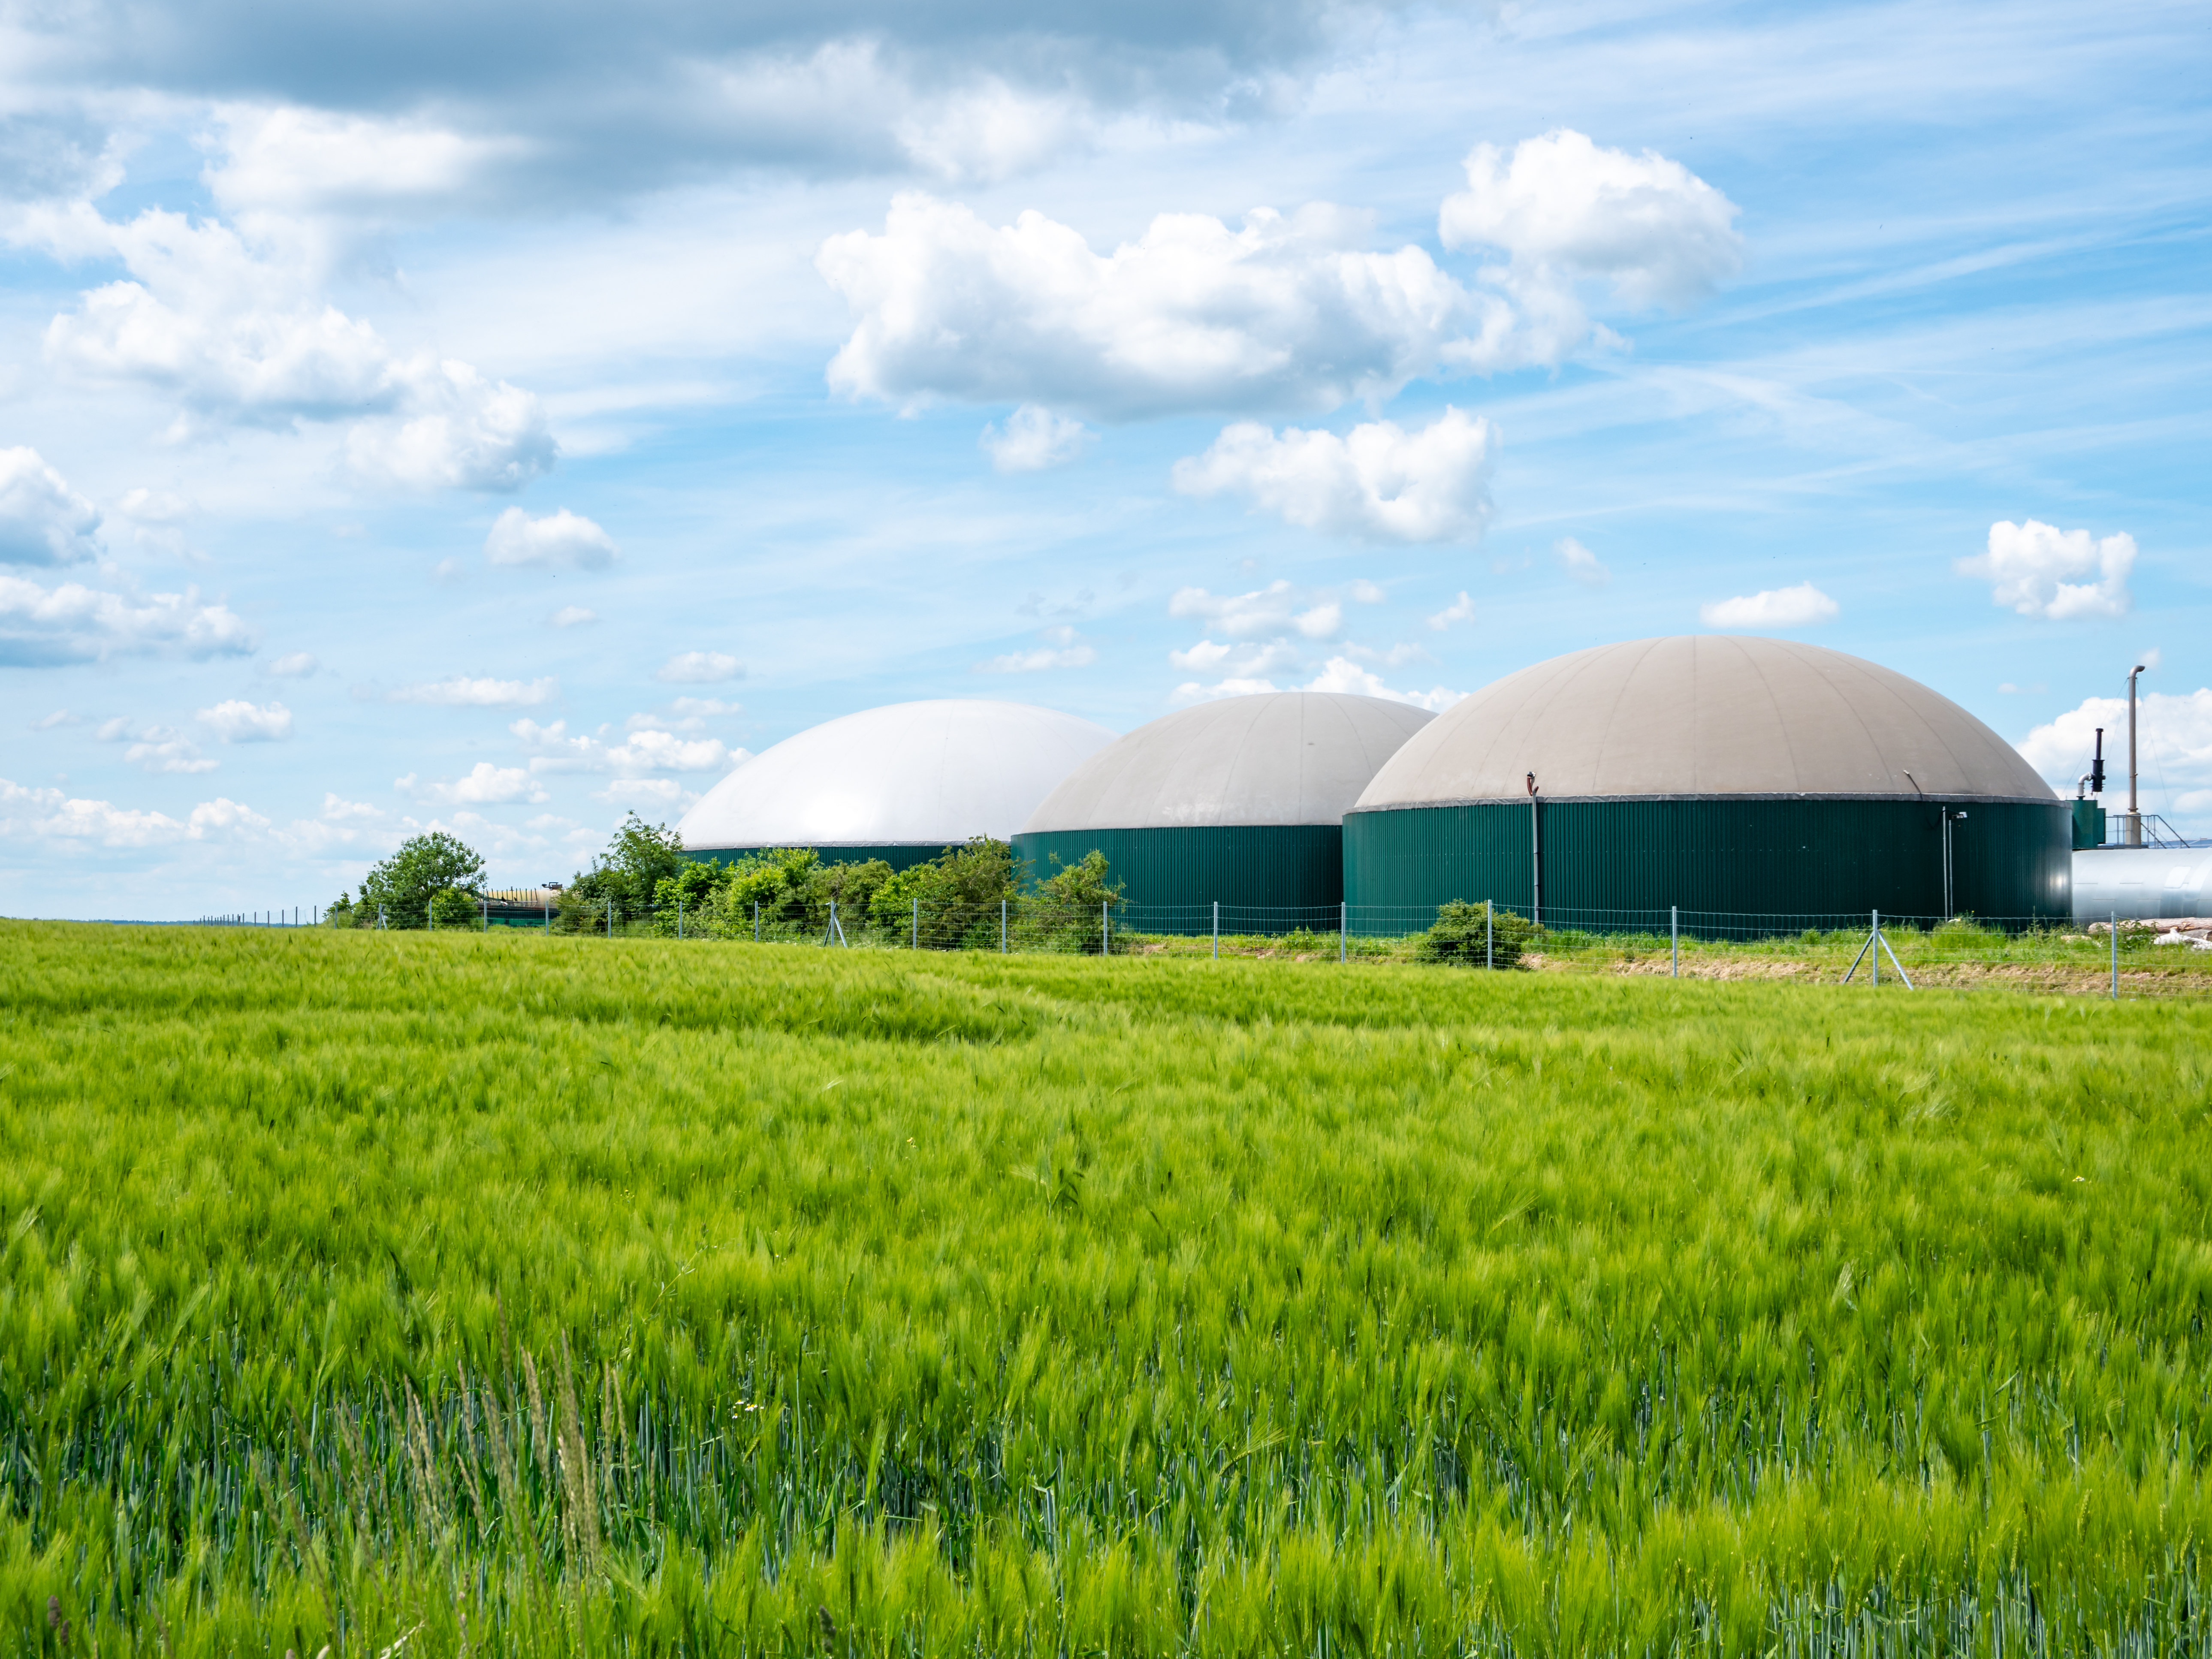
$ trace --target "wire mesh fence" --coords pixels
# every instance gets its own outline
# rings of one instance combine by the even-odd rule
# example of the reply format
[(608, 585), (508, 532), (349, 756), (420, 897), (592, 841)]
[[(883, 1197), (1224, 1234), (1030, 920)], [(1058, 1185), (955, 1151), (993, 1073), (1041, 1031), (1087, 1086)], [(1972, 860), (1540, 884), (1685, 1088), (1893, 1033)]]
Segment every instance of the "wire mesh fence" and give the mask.
[(206, 926), (341, 926), (403, 931), (523, 931), (552, 936), (668, 939), (704, 945), (799, 945), (830, 949), (1291, 960), (1356, 964), (1413, 963), (1474, 970), (1791, 981), (1904, 989), (1984, 987), (2120, 995), (2212, 994), (2212, 918), (2188, 916), (2147, 921), (1841, 914), (1741, 914), (1678, 909), (1580, 910), (1462, 901), (1436, 907), (1143, 905), (1111, 899), (1090, 907), (1055, 902), (1033, 892), (845, 908), (837, 900), (637, 906), (548, 894), (528, 901), (450, 890), (419, 900), (331, 915), (310, 908), (203, 917)]

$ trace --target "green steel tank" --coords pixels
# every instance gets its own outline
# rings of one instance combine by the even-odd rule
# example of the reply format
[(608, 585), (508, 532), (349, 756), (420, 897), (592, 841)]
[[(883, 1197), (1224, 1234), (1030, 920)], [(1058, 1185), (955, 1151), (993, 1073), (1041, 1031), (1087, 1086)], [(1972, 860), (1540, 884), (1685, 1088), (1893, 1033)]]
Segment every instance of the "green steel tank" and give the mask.
[(1863, 916), (1874, 908), (1902, 919), (1968, 915), (2014, 925), (2070, 916), (2071, 811), (2010, 744), (1960, 706), (1892, 669), (1838, 652), (1784, 640), (1701, 635), (1631, 641), (1571, 653), (1512, 674), (1462, 701), (1413, 738), (1376, 774), (1345, 819), (1345, 886), (1353, 906), (1418, 916), (1447, 900), (1492, 901), (1563, 927), (1661, 928), (1678, 907), (1686, 929), (1735, 928), (1759, 916), (1778, 927)]
[[(1329, 927), (1343, 893), (1342, 814), (1393, 752), (1435, 716), (1406, 703), (1350, 694), (1280, 691), (1225, 698), (1177, 711), (1127, 733), (1077, 766), (1030, 816), (1013, 843), (1035, 880), (1099, 849), (1139, 913), (1129, 924), (1158, 932), (1204, 932), (1217, 902), (1229, 913), (1327, 908)], [(1230, 914), (1224, 924), (1279, 926), (1287, 918)]]

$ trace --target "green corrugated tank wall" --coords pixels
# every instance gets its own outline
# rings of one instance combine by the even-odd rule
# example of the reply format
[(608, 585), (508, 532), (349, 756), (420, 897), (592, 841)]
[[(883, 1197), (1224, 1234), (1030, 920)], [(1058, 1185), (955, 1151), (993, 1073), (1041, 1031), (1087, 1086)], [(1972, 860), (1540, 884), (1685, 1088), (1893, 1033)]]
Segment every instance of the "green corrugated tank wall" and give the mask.
[[(1943, 913), (1942, 851), (1937, 802), (1918, 799), (1736, 796), (1696, 798), (1547, 800), (1540, 805), (1545, 919), (1564, 927), (1576, 912), (1638, 912), (1663, 922), (1668, 910), (1796, 917), (1859, 915), (1875, 908), (1899, 917), (1931, 917)], [(1531, 806), (1524, 801), (1358, 810), (1346, 816), (1344, 830), (1345, 890), (1352, 905), (1425, 912), (1448, 900), (1492, 901), (1524, 912), (1534, 900)], [(1953, 826), (1954, 912), (1984, 917), (2064, 920), (2069, 916), (2072, 817), (2069, 804), (1970, 799), (1945, 803), (1969, 816)], [(1592, 926), (1644, 926), (1648, 923), (1589, 918)]]
[(1050, 876), (1055, 854), (1064, 866), (1079, 862), (1094, 848), (1105, 854), (1111, 879), (1126, 883), (1125, 902), (1139, 908), (1206, 911), (1206, 919), (1179, 923), (1174, 917), (1133, 917), (1127, 925), (1150, 932), (1206, 931), (1215, 901), (1228, 908), (1336, 907), (1344, 895), (1343, 831), (1335, 824), (1176, 827), (1025, 832), (1013, 838), (1016, 858), (1026, 861), (1030, 882)]
[[(915, 843), (888, 844), (830, 844), (813, 847), (823, 863), (858, 863), (879, 859), (890, 863), (895, 870), (902, 870), (934, 860), (946, 850), (945, 847)], [(763, 848), (685, 849), (686, 859), (727, 865), (771, 849)]]

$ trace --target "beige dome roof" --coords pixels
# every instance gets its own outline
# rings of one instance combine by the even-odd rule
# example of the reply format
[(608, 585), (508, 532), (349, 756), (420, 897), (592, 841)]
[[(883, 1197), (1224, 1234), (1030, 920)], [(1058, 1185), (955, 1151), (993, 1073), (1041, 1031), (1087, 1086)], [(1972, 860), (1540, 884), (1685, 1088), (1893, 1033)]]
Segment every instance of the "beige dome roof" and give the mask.
[(1406, 704), (1352, 694), (1284, 692), (1238, 696), (1207, 702), (1162, 717), (1119, 738), (1076, 767), (1040, 805), (1024, 826), (1024, 833), (1226, 825), (1336, 824), (1387, 758), (1434, 715)]
[(1966, 796), (2050, 801), (2054, 793), (2011, 744), (1965, 709), (1916, 681), (1867, 660), (1808, 644), (1758, 638), (1698, 635), (1620, 642), (1565, 654), (1507, 676), (1462, 701), (1407, 742), (1377, 774), (1357, 802), (1360, 809), (1527, 798), (1526, 775), (1533, 771), (1546, 799), (1750, 795)]

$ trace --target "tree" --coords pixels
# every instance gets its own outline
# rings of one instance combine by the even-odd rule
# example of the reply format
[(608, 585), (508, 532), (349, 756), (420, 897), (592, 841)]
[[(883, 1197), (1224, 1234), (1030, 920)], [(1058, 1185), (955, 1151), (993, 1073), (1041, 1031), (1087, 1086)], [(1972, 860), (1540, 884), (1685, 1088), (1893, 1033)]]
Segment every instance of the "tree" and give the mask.
[(481, 890), (484, 875), (484, 860), (472, 849), (444, 831), (433, 831), (408, 839), (390, 857), (373, 866), (364, 878), (354, 911), (358, 925), (375, 926), (380, 908), (387, 926), (418, 927), (424, 926), (434, 896), (450, 890), (473, 896)]
[(590, 871), (579, 873), (568, 888), (562, 908), (603, 913), (610, 898), (620, 921), (642, 916), (652, 910), (660, 882), (676, 878), (684, 865), (680, 834), (665, 825), (649, 825), (632, 812), (617, 830), (605, 854), (595, 859)]

